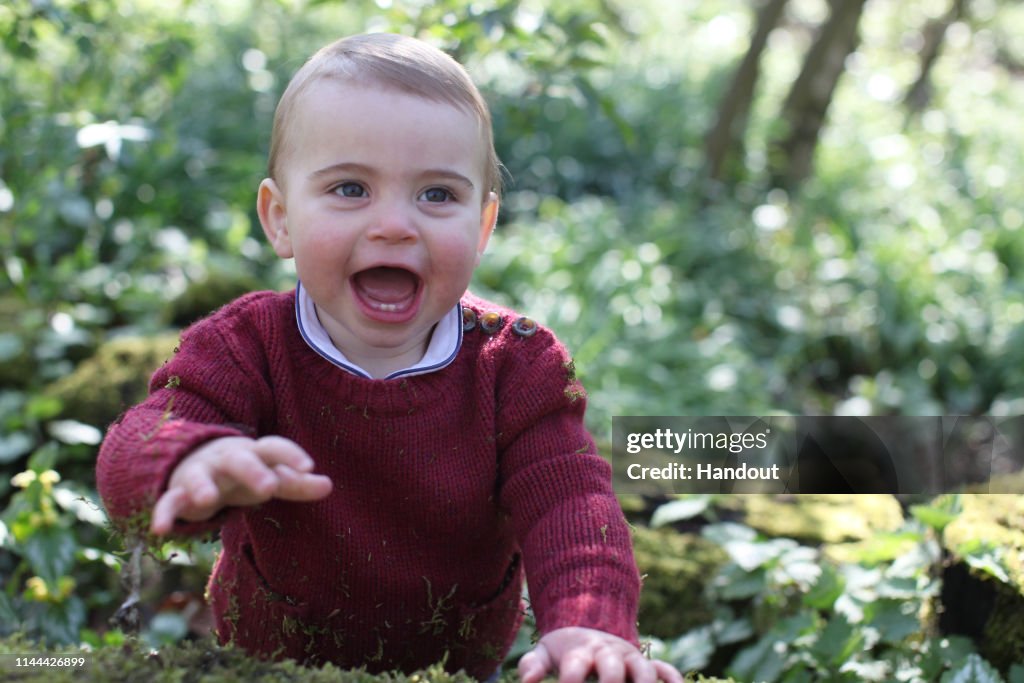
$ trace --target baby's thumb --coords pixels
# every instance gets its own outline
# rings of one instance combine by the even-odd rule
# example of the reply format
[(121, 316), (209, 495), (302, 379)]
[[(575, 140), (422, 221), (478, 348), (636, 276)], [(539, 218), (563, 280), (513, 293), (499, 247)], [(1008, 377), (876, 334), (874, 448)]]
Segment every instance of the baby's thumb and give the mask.
[(151, 515), (151, 524), (150, 531), (155, 535), (164, 535), (170, 532), (178, 512), (188, 504), (188, 494), (184, 488), (175, 487), (168, 490), (160, 497), (155, 505)]
[(543, 644), (538, 644), (535, 648), (526, 654), (520, 659), (518, 667), (518, 673), (523, 683), (535, 683), (540, 680), (552, 669), (553, 663), (550, 654), (547, 649)]

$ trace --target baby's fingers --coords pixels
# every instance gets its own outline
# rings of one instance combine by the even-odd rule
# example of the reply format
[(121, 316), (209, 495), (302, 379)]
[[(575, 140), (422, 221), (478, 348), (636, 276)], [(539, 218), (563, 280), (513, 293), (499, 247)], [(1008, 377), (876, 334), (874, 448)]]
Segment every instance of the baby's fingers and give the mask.
[(251, 505), (269, 500), (275, 493), (279, 484), (278, 475), (256, 454), (248, 449), (235, 452), (216, 463), (216, 477), (221, 494), (223, 503), (237, 505)]
[(318, 500), (327, 496), (331, 492), (333, 485), (328, 476), (297, 472), (284, 465), (277, 465), (274, 470), (278, 478), (278, 487), (274, 497), (294, 501), (309, 501)]
[(156, 535), (163, 535), (169, 533), (180, 510), (184, 509), (189, 503), (189, 495), (183, 488), (171, 488), (160, 497), (155, 505), (152, 514), (150, 531)]
[(658, 680), (668, 683), (685, 683), (682, 674), (674, 667), (670, 664), (664, 661), (652, 660), (653, 665), (658, 675)]
[(553, 669), (553, 661), (546, 647), (542, 644), (538, 644), (534, 649), (524, 655), (520, 660), (518, 666), (518, 672), (523, 683), (536, 683), (542, 679), (547, 673)]
[(284, 465), (297, 472), (310, 472), (313, 468), (313, 460), (305, 450), (293, 441), (284, 437), (271, 435), (260, 438), (253, 444), (252, 449), (268, 466)]

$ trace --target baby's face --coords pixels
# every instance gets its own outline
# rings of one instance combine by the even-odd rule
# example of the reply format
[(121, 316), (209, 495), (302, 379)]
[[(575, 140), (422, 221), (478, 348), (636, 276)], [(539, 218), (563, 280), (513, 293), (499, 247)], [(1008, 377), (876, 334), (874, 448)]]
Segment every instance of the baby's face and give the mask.
[(497, 198), (484, 187), (484, 152), (478, 119), (456, 107), (383, 88), (326, 80), (314, 83), (296, 102), (278, 184), (266, 180), (261, 188), (261, 219), (279, 223), (281, 230), (271, 240), (280, 256), (294, 256), (299, 278), (317, 306), (320, 320), (336, 345), (353, 361), (373, 364), (372, 359), (384, 357), (420, 360), (433, 327), (462, 297), (486, 244), (497, 212)]

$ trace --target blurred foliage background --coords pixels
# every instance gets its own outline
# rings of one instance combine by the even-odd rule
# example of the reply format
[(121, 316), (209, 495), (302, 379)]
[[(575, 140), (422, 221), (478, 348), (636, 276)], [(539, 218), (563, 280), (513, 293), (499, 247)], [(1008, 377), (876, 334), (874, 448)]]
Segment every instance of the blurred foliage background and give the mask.
[(390, 29), (430, 40), (464, 62), (493, 107), (498, 151), (511, 175), (499, 226), (474, 283), (476, 292), (516, 306), (554, 328), (571, 349), (591, 399), (590, 426), (606, 439), (613, 414), (1019, 414), (1024, 407), (1024, 185), (1012, 180), (1024, 163), (1024, 6), (1012, 0), (700, 0), (685, 1), (379, 0), (11, 0), (0, 7), (0, 508), (0, 622), (65, 642), (100, 638), (121, 595), (114, 569), (121, 565), (94, 492), (92, 469), (101, 433), (122, 408), (137, 399), (150, 371), (173, 349), (174, 331), (249, 288), (290, 288), (294, 273), (265, 246), (254, 211), (255, 188), (264, 174), (273, 107), (292, 72), (319, 46), (343, 34)]

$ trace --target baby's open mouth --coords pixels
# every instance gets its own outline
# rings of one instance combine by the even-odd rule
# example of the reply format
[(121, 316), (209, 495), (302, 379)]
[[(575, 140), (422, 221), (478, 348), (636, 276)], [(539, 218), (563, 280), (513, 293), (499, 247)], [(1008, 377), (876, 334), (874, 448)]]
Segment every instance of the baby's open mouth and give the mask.
[(353, 289), (364, 307), (381, 314), (394, 314), (401, 315), (410, 312), (418, 301), (418, 295), (421, 288), (421, 280), (419, 276), (405, 268), (386, 266), (378, 266), (356, 273), (352, 278)]

